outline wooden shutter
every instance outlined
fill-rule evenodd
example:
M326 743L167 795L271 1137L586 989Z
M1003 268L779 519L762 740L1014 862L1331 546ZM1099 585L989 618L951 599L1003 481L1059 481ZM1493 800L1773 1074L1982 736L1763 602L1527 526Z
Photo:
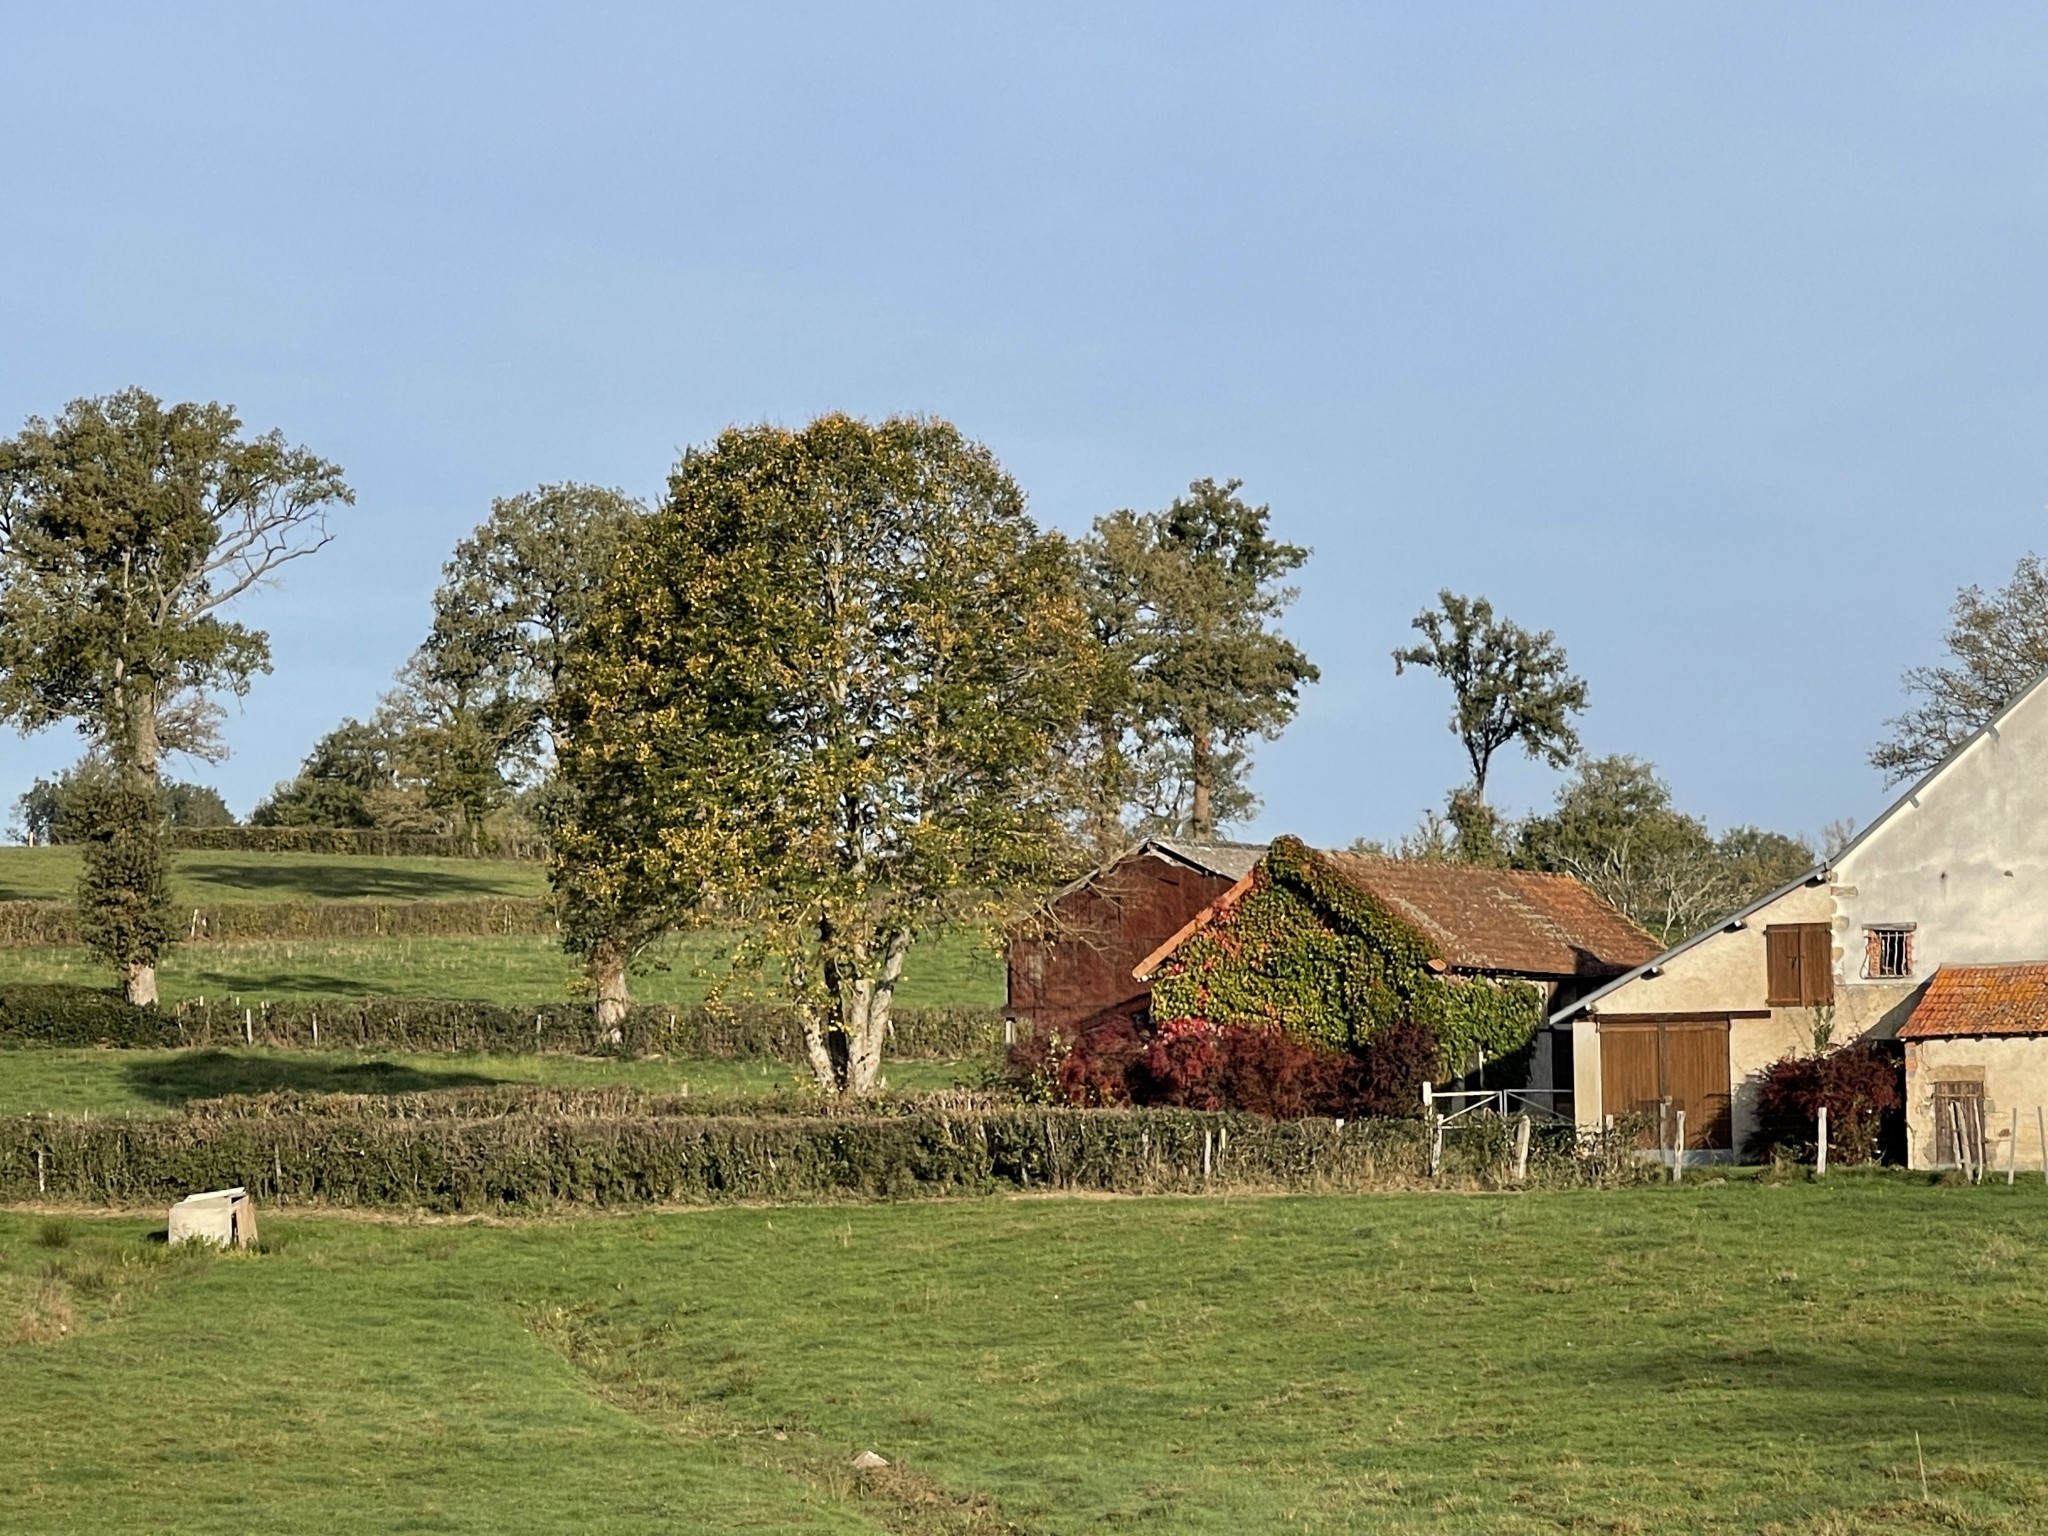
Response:
M1774 1007L1802 1007L1828 1005L1834 1000L1831 926L1824 923L1768 926L1765 931L1767 951L1767 1005Z
M1796 1007L1802 1004L1800 977L1802 953L1799 927L1794 926L1769 926L1765 932L1767 951L1767 1004L1772 1007Z
M1833 939L1831 926L1826 924L1800 924L1801 950L1801 1001L1803 1006L1824 1006L1834 1002L1833 973Z

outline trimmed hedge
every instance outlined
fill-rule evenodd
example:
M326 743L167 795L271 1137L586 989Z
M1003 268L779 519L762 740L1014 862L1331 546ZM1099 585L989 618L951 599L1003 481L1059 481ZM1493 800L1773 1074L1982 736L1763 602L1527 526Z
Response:
M500 1084L391 1094L307 1093L291 1090L190 1101L177 1111L187 1117L214 1120L275 1120L304 1116L362 1120L470 1120L530 1116L602 1119L736 1116L750 1118L867 1118L936 1113L956 1115L1014 1108L1017 1099L1006 1093L967 1088L912 1093L882 1092L857 1100L831 1099L792 1084L763 1093L733 1092L719 1094L653 1093L623 1085L584 1087L537 1084Z
M790 1008L771 1004L724 1007L646 1005L631 1011L616 1042L601 1035L589 1005L563 1002L514 1007L476 1002L405 999L301 999L246 1005L216 998L158 1009L135 1008L118 995L75 986L0 986L0 1044L177 1047L244 1043L280 1047L519 1055L551 1052L741 1058L798 1061L802 1055L800 1024ZM1000 1010L972 1008L897 1008L888 1053L893 1059L957 1059L994 1053L1004 1035Z
M294 939L554 935L560 931L551 901L545 898L466 898L402 902L236 902L193 907L183 922L185 943ZM75 945L81 942L77 910L70 902L0 902L0 949Z
M0 1045L49 1046L97 1045L144 1048L174 1047L185 1043L173 1014L161 1010L136 1007L118 993L61 985L24 984L0 987Z
M1356 1190L1420 1185L1426 1152L1422 1130L1414 1122L1271 1120L1179 1110L1079 1110L1022 1108L972 1113L919 1112L851 1117L649 1115L609 1118L543 1116L415 1119L320 1115L82 1119L35 1116L0 1120L0 1199L163 1206L194 1190L242 1185L263 1201L454 1212L577 1205L909 1198L1031 1188L1142 1193L1227 1189ZM1547 1150L1531 1170L1545 1182L1585 1183L1632 1177L1633 1163ZM1446 1178L1466 1185L1498 1182L1499 1161L1463 1166L1455 1146L1447 1152Z
M216 828L174 828L169 831L169 846L175 849L263 853L296 852L347 855L425 857L476 857L499 860L538 861L546 856L545 842L537 837L484 837L477 841L445 834L349 828L235 826Z
M12 900L0 902L0 948L75 946L82 943L77 909L72 902Z

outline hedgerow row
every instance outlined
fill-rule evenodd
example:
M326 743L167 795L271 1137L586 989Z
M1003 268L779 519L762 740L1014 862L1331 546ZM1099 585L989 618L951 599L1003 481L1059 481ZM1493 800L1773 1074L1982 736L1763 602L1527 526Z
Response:
M358 856L484 858L498 860L536 861L546 856L545 842L533 837L464 836L354 828L236 826L213 828L170 828L167 834L169 848L219 852L280 853L311 853Z
M1229 1189L1309 1191L1393 1188L1425 1183L1425 1133L1415 1121L1296 1121L1174 1110L1015 1109L959 1114L924 1111L888 1116L687 1116L386 1119L350 1116L79 1118L23 1117L0 1121L0 1199L123 1205L168 1203L194 1190L241 1185L264 1201L453 1212L576 1205L907 1198L1031 1188L1136 1193ZM1635 1177L1632 1160L1602 1151L1583 1156L1559 1143L1532 1163L1532 1177L1547 1183L1600 1182ZM1444 1177L1467 1185L1498 1182L1505 1172L1489 1141L1469 1156L1450 1148Z
M357 1000L307 999L244 1004L214 999L155 1008L135 1007L114 993L57 985L0 987L0 1044L166 1048L243 1043L278 1047L453 1052L517 1055L551 1052L799 1060L802 1050L800 1025L791 1008L773 1004L642 1006L628 1014L616 1041L598 1029L589 1005L559 1002L514 1007L469 1001L381 998ZM956 1059L993 1053L1004 1035L1000 1011L980 1008L897 1008L888 1053L895 1059Z
M545 898L469 898L410 902L293 902L212 904L189 909L184 937L190 942L307 939L552 935L560 931L553 904ZM78 909L70 902L0 901L0 948L67 946L81 943Z

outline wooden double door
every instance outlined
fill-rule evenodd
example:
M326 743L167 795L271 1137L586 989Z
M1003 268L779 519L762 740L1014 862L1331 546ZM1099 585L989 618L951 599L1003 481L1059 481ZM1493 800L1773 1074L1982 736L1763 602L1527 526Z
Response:
M1675 1112L1685 1111L1685 1143L1689 1149L1728 1149L1731 1145L1729 1023L1725 1017L1599 1025L1603 1115L1643 1117L1652 1128L1645 1141L1655 1145L1661 1125L1663 1144L1669 1145L1676 1128Z

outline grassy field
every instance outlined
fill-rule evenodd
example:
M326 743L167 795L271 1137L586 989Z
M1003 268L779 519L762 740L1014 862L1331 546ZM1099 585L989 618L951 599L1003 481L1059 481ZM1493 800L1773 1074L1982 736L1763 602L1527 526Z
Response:
M102 1114L163 1112L194 1099L282 1090L383 1094L515 1083L538 1083L577 1087L619 1084L659 1093L766 1092L798 1081L793 1068L783 1063L743 1060L612 1060L551 1055L523 1057L296 1051L234 1048L173 1051L62 1049L0 1050L0 1116L43 1111ZM884 1074L891 1087L915 1091L947 1088L974 1069L968 1064L919 1061L887 1063Z
M185 906L241 901L396 901L505 896L540 896L547 893L545 869L540 863L446 858L395 858L283 853L238 853L179 850L170 853L173 902ZM78 848L0 846L0 900L71 900L79 876Z
M509 1225L373 1223L265 1212L266 1254L216 1257L167 1254L143 1219L0 1215L0 1387L0 1531L359 1531L1216 1532L1334 1530L1419 1534L2029 1532L2047 1528L2048 1191L1949 1188L1889 1176L1770 1186L1750 1180L1550 1195L1108 1201L1038 1200L634 1215ZM865 1479L845 1468L865 1448L896 1465Z
M159 972L164 1000L234 996L252 1001L314 996L456 998L514 1004L565 999L577 972L556 941L549 937L496 936L459 938L264 941L180 946L171 950ZM1000 1005L1004 996L1002 961L977 932L950 929L917 944L909 957L898 999L907 1006ZM656 1003L697 1002L722 972L725 935L701 934L676 941L662 953L671 968L632 978L635 1000ZM81 948L0 950L0 982L60 982L91 986L108 985L106 969Z

